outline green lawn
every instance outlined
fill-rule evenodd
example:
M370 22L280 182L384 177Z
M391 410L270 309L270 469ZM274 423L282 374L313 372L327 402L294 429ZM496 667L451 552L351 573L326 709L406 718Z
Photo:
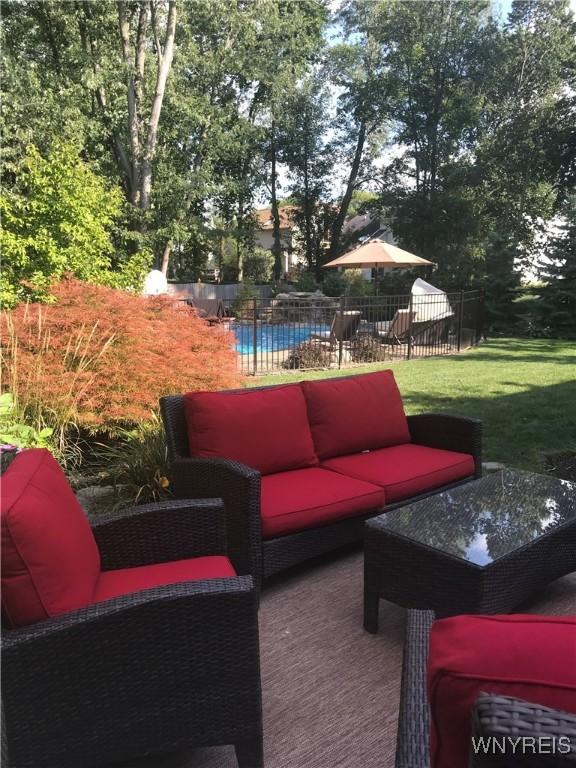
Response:
M315 379L388 368L392 368L403 396L407 412L442 411L480 417L484 426L484 459L537 471L542 470L543 455L550 452L576 450L576 346L574 342L551 340L494 339L460 355L374 365L350 370L299 372L250 379L248 387L308 379Z

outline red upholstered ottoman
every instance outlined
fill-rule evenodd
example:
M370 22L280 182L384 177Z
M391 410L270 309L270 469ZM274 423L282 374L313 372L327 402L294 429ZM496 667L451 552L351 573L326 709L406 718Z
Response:
M466 768L471 750L471 713L480 693L487 693L512 697L576 715L576 616L511 615L507 616L472 616L464 615L436 621L431 630L428 666L428 688L431 716L431 764L433 768Z

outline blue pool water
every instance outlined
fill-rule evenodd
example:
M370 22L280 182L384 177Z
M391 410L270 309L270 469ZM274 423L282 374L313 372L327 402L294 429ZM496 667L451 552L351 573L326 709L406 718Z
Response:
M277 325L258 325L256 331L256 351L260 353L291 348L308 339L311 334L329 330L330 326L321 324L308 325L304 324L279 324ZM235 350L241 354L252 354L254 350L253 344L254 328L250 323L246 325L236 325L232 326L236 339Z

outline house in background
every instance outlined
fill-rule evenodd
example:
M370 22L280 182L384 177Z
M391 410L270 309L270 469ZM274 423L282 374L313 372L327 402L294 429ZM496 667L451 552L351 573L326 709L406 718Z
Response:
M371 238L376 238L392 244L396 244L390 229L379 217L369 213L354 215L346 219L342 231L342 242L346 244L346 249L350 250ZM289 205L279 208L280 224L280 234L282 246L282 268L284 275L301 263L296 247L294 236L298 229L294 214L297 210L296 206ZM256 209L255 214L257 225L255 233L255 243L257 247L272 251L274 242L272 208ZM367 280L372 280L372 271L368 269L362 269L363 275Z

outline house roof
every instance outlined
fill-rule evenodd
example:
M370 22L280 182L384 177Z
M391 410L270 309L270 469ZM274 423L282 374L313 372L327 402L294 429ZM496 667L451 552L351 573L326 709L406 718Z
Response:
M292 216L293 212L297 210L296 206L289 205L279 208L280 229L288 230L293 228L294 224ZM264 209L260 209L255 211L258 227L262 230L273 230L272 208L266 208Z

